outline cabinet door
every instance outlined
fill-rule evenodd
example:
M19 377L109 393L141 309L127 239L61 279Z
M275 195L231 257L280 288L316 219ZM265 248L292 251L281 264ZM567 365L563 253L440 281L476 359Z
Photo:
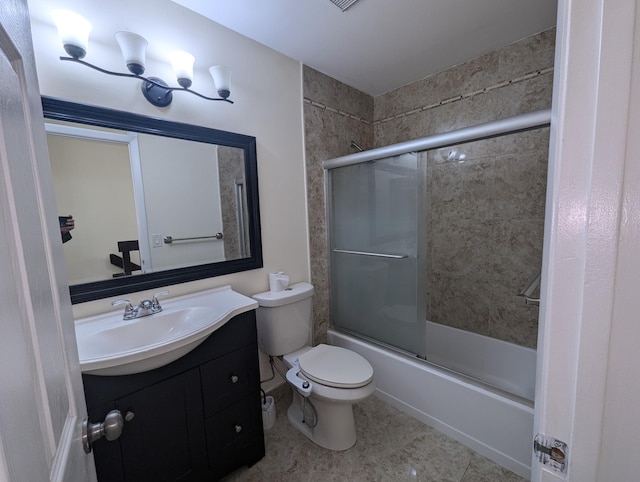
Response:
M203 411L200 390L199 371L195 369L161 382L117 400L116 407L125 415L129 412L134 413L134 418L125 424L123 434L119 440L122 457L123 470L127 481L183 481L202 480L208 474L205 434L203 423Z

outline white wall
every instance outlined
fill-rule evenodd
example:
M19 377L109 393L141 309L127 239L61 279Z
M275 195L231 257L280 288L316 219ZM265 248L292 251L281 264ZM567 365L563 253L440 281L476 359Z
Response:
M71 283L80 283L112 278L113 274L123 271L110 263L109 253L118 254L117 241L138 239L135 211L131 209L134 202L129 155L127 145L74 138L48 133L47 138L52 168L58 215L73 215L76 227L71 233L72 239L63 245L67 274Z
M44 0L30 0L35 55L41 93L50 96L255 136L257 145L264 268L171 287L172 295L228 284L241 293L248 295L268 289L267 277L268 271L283 270L289 273L292 281L310 281L307 231L302 114L302 71L299 63L166 0L113 0L109 2L88 2L80 0L59 0L55 6L74 10L90 20L94 27L86 60L113 70L126 71L113 32L131 28L149 40L146 74L163 78L175 86L170 65L164 56L171 48L191 50L197 58L193 89L209 95L215 94L207 68L211 65L226 65L232 69L232 99L236 104L209 102L186 93L175 93L173 102L168 108L156 108L141 96L139 82L105 75L79 65L59 61L58 57L64 54L48 11L50 3ZM75 316L110 310L109 299L74 306ZM138 293L131 296L134 303L149 293Z

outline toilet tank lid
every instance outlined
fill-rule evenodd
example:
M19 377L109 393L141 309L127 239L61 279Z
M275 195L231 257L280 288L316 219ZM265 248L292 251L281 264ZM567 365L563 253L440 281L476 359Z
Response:
M274 292L269 291L253 295L252 298L258 302L260 306L267 307L276 307L299 301L310 297L313 295L314 289L312 284L302 282L291 285L286 290Z

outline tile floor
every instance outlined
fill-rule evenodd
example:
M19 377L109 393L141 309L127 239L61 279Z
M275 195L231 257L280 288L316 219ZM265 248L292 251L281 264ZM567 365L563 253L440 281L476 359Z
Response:
M392 482L415 481L450 482L521 482L526 480L497 465L468 448L385 403L374 396L355 406L354 411L358 433L358 442L351 449L341 452L328 451L315 445L290 425L286 419L286 409L290 402L290 390L286 387L279 387L273 395L276 400L277 418L274 427L265 431L266 456L252 467L239 469L225 478L223 482L293 482L304 481Z

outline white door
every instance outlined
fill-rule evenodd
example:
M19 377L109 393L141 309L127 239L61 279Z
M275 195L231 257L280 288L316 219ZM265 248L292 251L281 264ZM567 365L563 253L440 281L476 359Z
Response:
M26 0L3 0L0 4L0 454L0 480L13 482L50 480L70 482L96 480L92 456L84 454L81 442L81 423L86 411L81 382L70 301L64 273L63 256L44 131Z
M640 425L638 410L640 403L638 299L640 292L640 172L638 161L640 122L640 9L636 0L560 0L556 54L548 200L544 250L534 430L568 443L567 474L561 474L533 459L532 481L619 482L639 480L640 460L638 456Z
M140 176L133 178L135 189L142 190L146 209L147 231L152 238L156 235L161 239L167 236L174 238L175 243L158 245L151 241L150 258L154 271L204 264L224 260L224 243L214 237L223 231L218 162L218 146L204 143L140 133L138 137ZM179 240L179 238L207 237L200 240ZM142 185L135 185L141 179Z

